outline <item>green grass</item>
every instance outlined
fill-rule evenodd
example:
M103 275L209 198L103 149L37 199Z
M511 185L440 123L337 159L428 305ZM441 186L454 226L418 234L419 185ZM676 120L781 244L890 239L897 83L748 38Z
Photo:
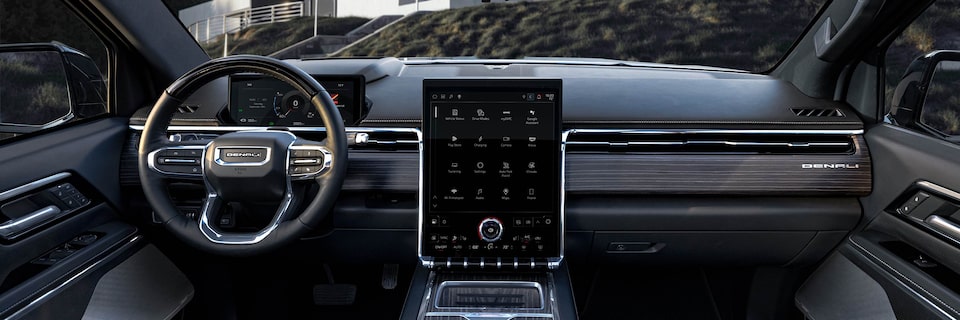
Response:
M297 43L313 36L313 17L303 17L289 21L251 27L231 35L228 41L228 55L245 54L268 55ZM369 21L369 19L357 17L334 18L322 17L318 19L318 35L343 35ZM223 38L221 35L218 40L207 43L202 46L210 57L219 57L223 55Z
M692 64L727 67L753 71L768 70L791 45L822 4L823 0L775 0L710 1L702 0L551 0L553 1L481 5L474 7L441 11L410 17L342 52L340 56L475 56L479 58L520 58L528 56L555 57L591 57L679 64Z

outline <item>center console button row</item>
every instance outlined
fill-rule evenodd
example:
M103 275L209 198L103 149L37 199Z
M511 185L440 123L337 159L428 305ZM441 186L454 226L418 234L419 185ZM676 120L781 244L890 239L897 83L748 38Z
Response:
M458 268L471 269L469 268L494 269L524 269L529 268L533 269L546 267L549 265L547 259L543 258L536 258L530 257L526 258L516 257L436 257L437 265L438 266L450 269Z

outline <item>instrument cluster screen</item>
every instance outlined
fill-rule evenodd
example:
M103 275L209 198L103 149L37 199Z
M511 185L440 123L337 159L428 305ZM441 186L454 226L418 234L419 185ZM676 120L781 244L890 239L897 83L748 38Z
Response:
M243 126L324 126L318 113L310 103L309 97L305 97L291 86L282 81L269 76L254 75L231 76L230 83L230 116L235 124ZM326 90L336 105L345 124L354 125L360 121L365 97L364 92L365 81L363 76L316 76L315 78Z
M561 115L560 80L424 80L424 171L422 256L438 257L556 257L560 256L561 150L560 132Z

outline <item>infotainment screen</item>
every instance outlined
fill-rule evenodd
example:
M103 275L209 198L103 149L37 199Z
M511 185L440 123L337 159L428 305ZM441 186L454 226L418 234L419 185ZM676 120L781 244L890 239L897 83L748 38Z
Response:
M437 258L538 258L559 257L561 252L561 84L560 80L428 80L424 80L424 129L421 256Z
M235 124L243 126L324 126L316 110L310 105L309 98L302 95L291 86L282 81L269 76L257 75L242 75L230 77L230 115ZM346 126L353 125L360 121L364 98L364 76L315 76L316 80L324 87L335 103Z

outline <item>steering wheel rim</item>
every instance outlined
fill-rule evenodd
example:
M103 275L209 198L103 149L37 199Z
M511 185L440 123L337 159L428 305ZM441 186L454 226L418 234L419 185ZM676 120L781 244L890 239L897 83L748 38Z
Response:
M273 58L249 55L236 55L211 60L189 71L166 88L152 109L143 128L138 151L139 174L145 196L166 229L191 246L212 253L233 256L255 255L274 250L302 236L320 223L332 207L341 188L346 171L347 161L347 142L343 122L334 103L325 90L314 78L300 69ZM204 225L207 216L205 211L199 223L179 213L173 203L167 190L168 178L154 170L151 163L154 152L171 145L167 138L167 128L178 106L188 97L202 86L216 79L237 73L258 73L271 76L292 86L311 101L326 129L327 135L321 147L325 150L324 171L312 176L319 186L319 190L308 206L294 219L283 216L284 204L275 214L276 224L268 225L269 230L251 241L217 241L218 233ZM203 210L208 210L211 200L211 171L213 144L228 134L214 140L205 147L203 159L203 175L208 194ZM293 135L286 131L261 131L250 135L265 139L277 139L285 141L282 135ZM285 169L289 160L289 153L283 159ZM286 152L293 148L282 149Z

